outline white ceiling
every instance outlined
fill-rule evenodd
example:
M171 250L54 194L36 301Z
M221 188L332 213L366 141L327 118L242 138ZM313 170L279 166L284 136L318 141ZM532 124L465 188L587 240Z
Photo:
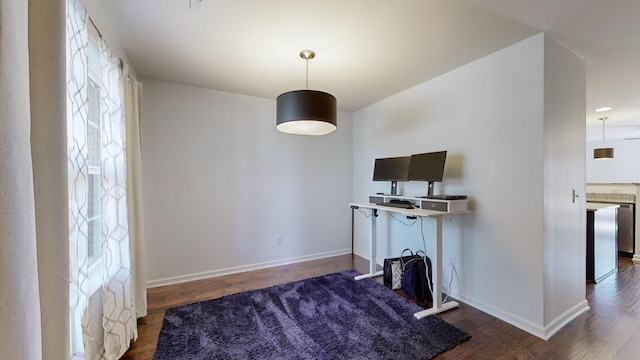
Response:
M587 140L601 140L602 129L599 117L608 116L606 138L640 137L640 0L275 0L201 0L194 0L192 9L189 0L99 0L112 28L133 67L140 76L193 86L274 99L281 93L305 87L305 62L298 55L302 49L312 49L317 57L309 62L309 88L326 91L336 96L340 110L354 111L503 48L541 31L546 32L584 58L587 65ZM597 114L594 109L608 105L614 110Z

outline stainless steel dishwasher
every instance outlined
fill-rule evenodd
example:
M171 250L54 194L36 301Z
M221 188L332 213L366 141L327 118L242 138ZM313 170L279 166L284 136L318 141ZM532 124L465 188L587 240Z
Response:
M634 212L634 204L620 204L618 211L618 251L620 256L632 257L634 253L634 221L635 217Z

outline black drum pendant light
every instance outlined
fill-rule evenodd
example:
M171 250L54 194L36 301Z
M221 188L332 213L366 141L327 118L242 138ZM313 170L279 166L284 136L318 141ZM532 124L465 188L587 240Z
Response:
M336 130L337 119L336 112L337 108L336 103L336 98L332 95L322 91L308 90L308 62L315 57L315 53L310 50L304 50L300 52L300 57L306 60L306 89L287 92L282 94L277 97L277 120L276 127L279 131L290 134L307 135L324 135Z
M598 119L602 121L603 128L602 133L603 133L602 137L603 147L601 148L595 148L594 151L594 159L613 159L614 157L614 149L612 148L606 148L604 147L605 137L605 126L604 122L608 119L607 117L603 117Z

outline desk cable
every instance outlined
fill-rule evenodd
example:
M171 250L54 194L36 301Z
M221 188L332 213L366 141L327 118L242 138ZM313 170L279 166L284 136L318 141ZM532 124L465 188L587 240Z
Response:
M430 292L432 296L432 301L435 301L433 294L433 288L431 279L428 273L429 271L429 267L426 258L426 242L424 234L423 225L423 217L420 217L420 230L425 256L423 260L425 264L425 273L427 280L427 284L429 288Z
M423 251L424 255L423 260L425 264L425 273L427 280L427 285L431 294L433 299L433 288L431 279L428 273L429 267L427 261L426 242L424 234L423 225L423 217L420 217L420 229L421 237L423 245ZM406 226L413 226L417 221L417 217L412 224L406 223L389 213L390 216L395 220L401 223Z
M447 293L445 297L442 301L442 304L446 303L452 290L451 289L453 281L454 271L456 271L455 266L456 265L451 264L451 272L449 285ZM422 217L421 219L421 231L423 243L423 245L426 251L426 243L422 226L423 226ZM429 286L431 282L429 278L428 271L427 272L427 277L429 282ZM430 287L432 295L433 294L433 290L431 286ZM425 258L425 268L427 267L426 260Z
M450 280L447 293L445 297L442 302L443 304L446 303L447 299L448 299L449 295L452 291L452 284L454 277L454 272L456 272L455 265L451 264L451 271Z
M433 296L433 288L431 280L428 271L429 267L426 258L426 241L424 233L423 224L423 217L420 217L420 230L425 256L423 260L425 264L425 270L427 279L427 283L430 291ZM454 274L456 271L455 265L451 264L451 271L450 280L447 293L445 297L442 301L443 304L446 303L452 290L452 285L454 277ZM406 226L412 226L417 222L417 218L411 223L407 223L395 217L393 214L389 213L390 217L395 220ZM367 217L373 216L371 214L367 214L367 212L357 209Z
M361 210L363 209L358 208L357 209L360 213L364 214L364 216L368 218L372 216L373 211L368 212L366 211Z
M393 218L395 220L403 224L404 225L409 227L414 225L417 221L417 219L416 218L412 219L415 220L411 223L406 223L403 221L397 218L391 213L389 213L389 216Z

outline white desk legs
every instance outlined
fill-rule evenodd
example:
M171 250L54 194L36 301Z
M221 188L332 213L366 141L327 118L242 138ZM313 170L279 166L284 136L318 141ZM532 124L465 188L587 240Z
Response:
M419 319L423 318L429 315L435 314L446 311L459 306L458 302L450 301L444 304L442 302L442 252L442 216L435 217L436 221L435 228L433 235L432 271L433 283L433 305L431 308L415 313L414 316Z
M369 245L370 255L369 274L360 275L353 278L356 280L375 277L383 275L383 271L376 271L377 267L376 259L377 251L377 236L376 215L377 209L369 209L370 213Z

